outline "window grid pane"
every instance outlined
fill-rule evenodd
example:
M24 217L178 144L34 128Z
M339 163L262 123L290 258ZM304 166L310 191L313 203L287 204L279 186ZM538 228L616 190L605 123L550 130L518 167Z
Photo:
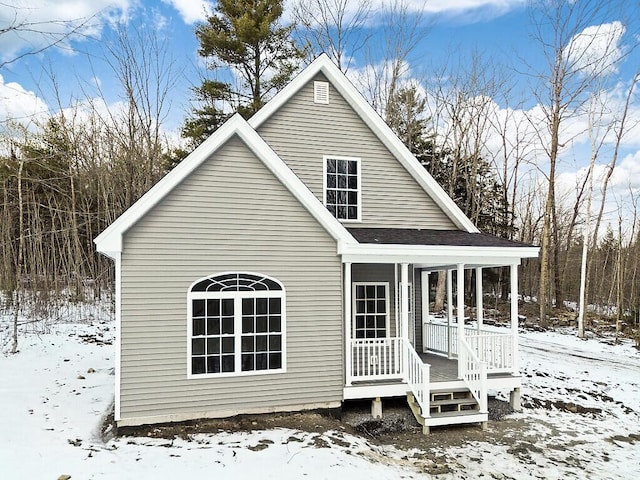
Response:
M382 338L386 337L387 297L387 287L384 283L374 285L357 285L355 291L355 301L356 305L355 320L355 338Z
M242 318L243 328L241 340L242 349L241 364L241 371L251 371L275 369L281 368L282 364L281 323L281 298L264 298L258 297L249 301L243 298ZM243 327L251 325L251 330Z
M337 218L343 220L358 220L358 193L359 189L358 180L358 162L355 160L337 159L327 159L326 194L326 208Z
M191 292L220 292L220 297L208 298L192 298L191 303L191 316L189 320L191 328L190 348L191 352L191 373L195 375L248 372L262 370L280 370L283 366L283 297L269 293L261 296L260 291L283 292L281 283L263 276L241 273L231 273L210 277L194 285ZM230 297L223 292L234 291L238 293ZM334 162L333 169L339 168Z

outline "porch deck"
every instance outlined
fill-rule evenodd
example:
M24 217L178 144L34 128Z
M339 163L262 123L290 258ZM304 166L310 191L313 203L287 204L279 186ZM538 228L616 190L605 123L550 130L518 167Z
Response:
M458 370L457 359L450 359L445 356L431 353L418 353L418 354L423 362L431 365L430 374L430 383L453 381L457 380Z
M445 355L430 353L418 353L422 361L430 365L430 381L433 389L438 387L432 384L440 382L449 382L458 381L458 368L457 359L450 359ZM509 380L515 381L521 377L508 372L488 372L488 380L490 384L500 383L505 380L510 387L512 383Z

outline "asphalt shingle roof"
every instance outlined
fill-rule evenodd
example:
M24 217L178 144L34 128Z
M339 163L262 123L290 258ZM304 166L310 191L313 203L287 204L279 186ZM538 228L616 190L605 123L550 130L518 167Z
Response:
M417 245L496 247L516 248L521 247L531 247L532 245L522 242L510 240L484 233L473 233L457 230L408 229L396 228L346 228L359 243L372 244Z

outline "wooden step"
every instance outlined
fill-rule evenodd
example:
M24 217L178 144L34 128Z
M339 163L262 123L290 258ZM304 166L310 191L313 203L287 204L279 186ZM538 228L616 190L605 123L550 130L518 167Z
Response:
M468 389L450 389L448 390L435 390L430 392L429 416L425 417L412 392L407 392L407 399L409 406L417 421L423 428L423 433L429 433L429 427L434 426L452 425L474 423L482 423L484 426L488 420L488 413L479 413L479 406L472 394Z
M434 426L457 425L476 423L485 424L488 420L488 413L479 413L476 411L470 411L468 412L452 412L439 414L438 416L432 416L423 419L423 432L428 433L428 428Z

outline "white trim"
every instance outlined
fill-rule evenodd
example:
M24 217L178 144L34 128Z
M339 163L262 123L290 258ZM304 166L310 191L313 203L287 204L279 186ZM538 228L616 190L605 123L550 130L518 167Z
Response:
M256 129L273 114L295 94L319 73L323 73L333 86L345 99L380 140L390 151L423 189L436 203L458 228L468 232L479 232L476 227L419 162L354 86L325 53L321 54L249 120L249 124Z
M512 366L513 368L512 373L515 375L519 374L519 356L518 327L518 269L517 265L511 265L510 270L510 285L511 295L510 304L511 330L513 343L512 348L512 359L513 357Z
M465 337L464 332L464 276L465 268L464 264L457 264L456 287L457 319L457 341L458 339L457 352L463 352L462 343ZM462 379L463 377L464 366L462 361L458 360L458 378Z
M383 397L393 397L406 396L411 389L406 383L399 381L397 383L372 385L358 385L348 386L343 389L343 398L346 400L350 400L372 398Z
M345 347L344 351L345 359L345 385L349 387L352 383L352 356L351 343L353 323L351 311L352 297L352 265L347 262L344 266L343 294L344 296L344 317Z
M276 278L256 272L238 271L227 271L206 276L192 282L187 292L187 379L204 379L261 375L286 373L286 337L286 291L284 285ZM192 374L192 341L193 333L192 304L194 299L234 299L234 355L235 359L233 372L206 373ZM241 357L242 319L242 301L246 298L281 298L280 328L281 346L281 368L275 369L242 371ZM244 274L266 278L275 282L280 286L280 290L259 290L249 291L245 290L214 292L193 292L192 288L198 283L209 278L221 276L230 274Z
M485 247L463 246L420 245L386 244L342 244L338 250L343 262L362 263L410 263L415 264L420 268L431 266L435 269L441 269L445 266L456 265L462 261L469 268L479 266L520 264L520 258L537 258L540 247Z
M390 317L390 308L389 282L377 282L352 282L352 338L357 339L356 334L356 324L355 317L357 314L357 308L356 303L358 298L356 292L356 286L385 286L385 300L386 304L385 321L385 337L374 337L377 338L390 338L391 336L389 321ZM367 339L369 337L362 337L363 339ZM377 330L376 326L375 330Z
M353 223L357 223L362 222L362 178L361 158L357 157L351 157L336 155L323 155L323 200L322 202L326 209L327 201L326 195L327 191L327 161L330 159L340 161L355 161L357 170L357 181L358 185L357 192L357 219L341 219L336 217L342 224ZM345 190L348 192L348 188ZM337 186L335 189L338 190Z
M106 229L94 239L98 251L112 257L114 253L122 251L122 235L137 222L162 199L234 135L238 135L247 146L325 229L337 242L357 243L348 231L335 219L315 196L271 148L240 115L236 114L232 117L127 210Z
M114 402L114 420L119 421L121 417L121 355L122 333L122 321L121 317L122 305L122 291L121 268L121 256L120 252L114 252L112 257L115 262L115 339L115 379Z
M408 263L402 263L401 266L400 291L400 297L401 334L400 336L409 341L409 292L408 287L409 283L408 278Z
M483 273L483 268L479 267L475 269L476 279L476 312L477 330L480 331L483 325L483 316L484 318L483 309L483 281L482 277Z

